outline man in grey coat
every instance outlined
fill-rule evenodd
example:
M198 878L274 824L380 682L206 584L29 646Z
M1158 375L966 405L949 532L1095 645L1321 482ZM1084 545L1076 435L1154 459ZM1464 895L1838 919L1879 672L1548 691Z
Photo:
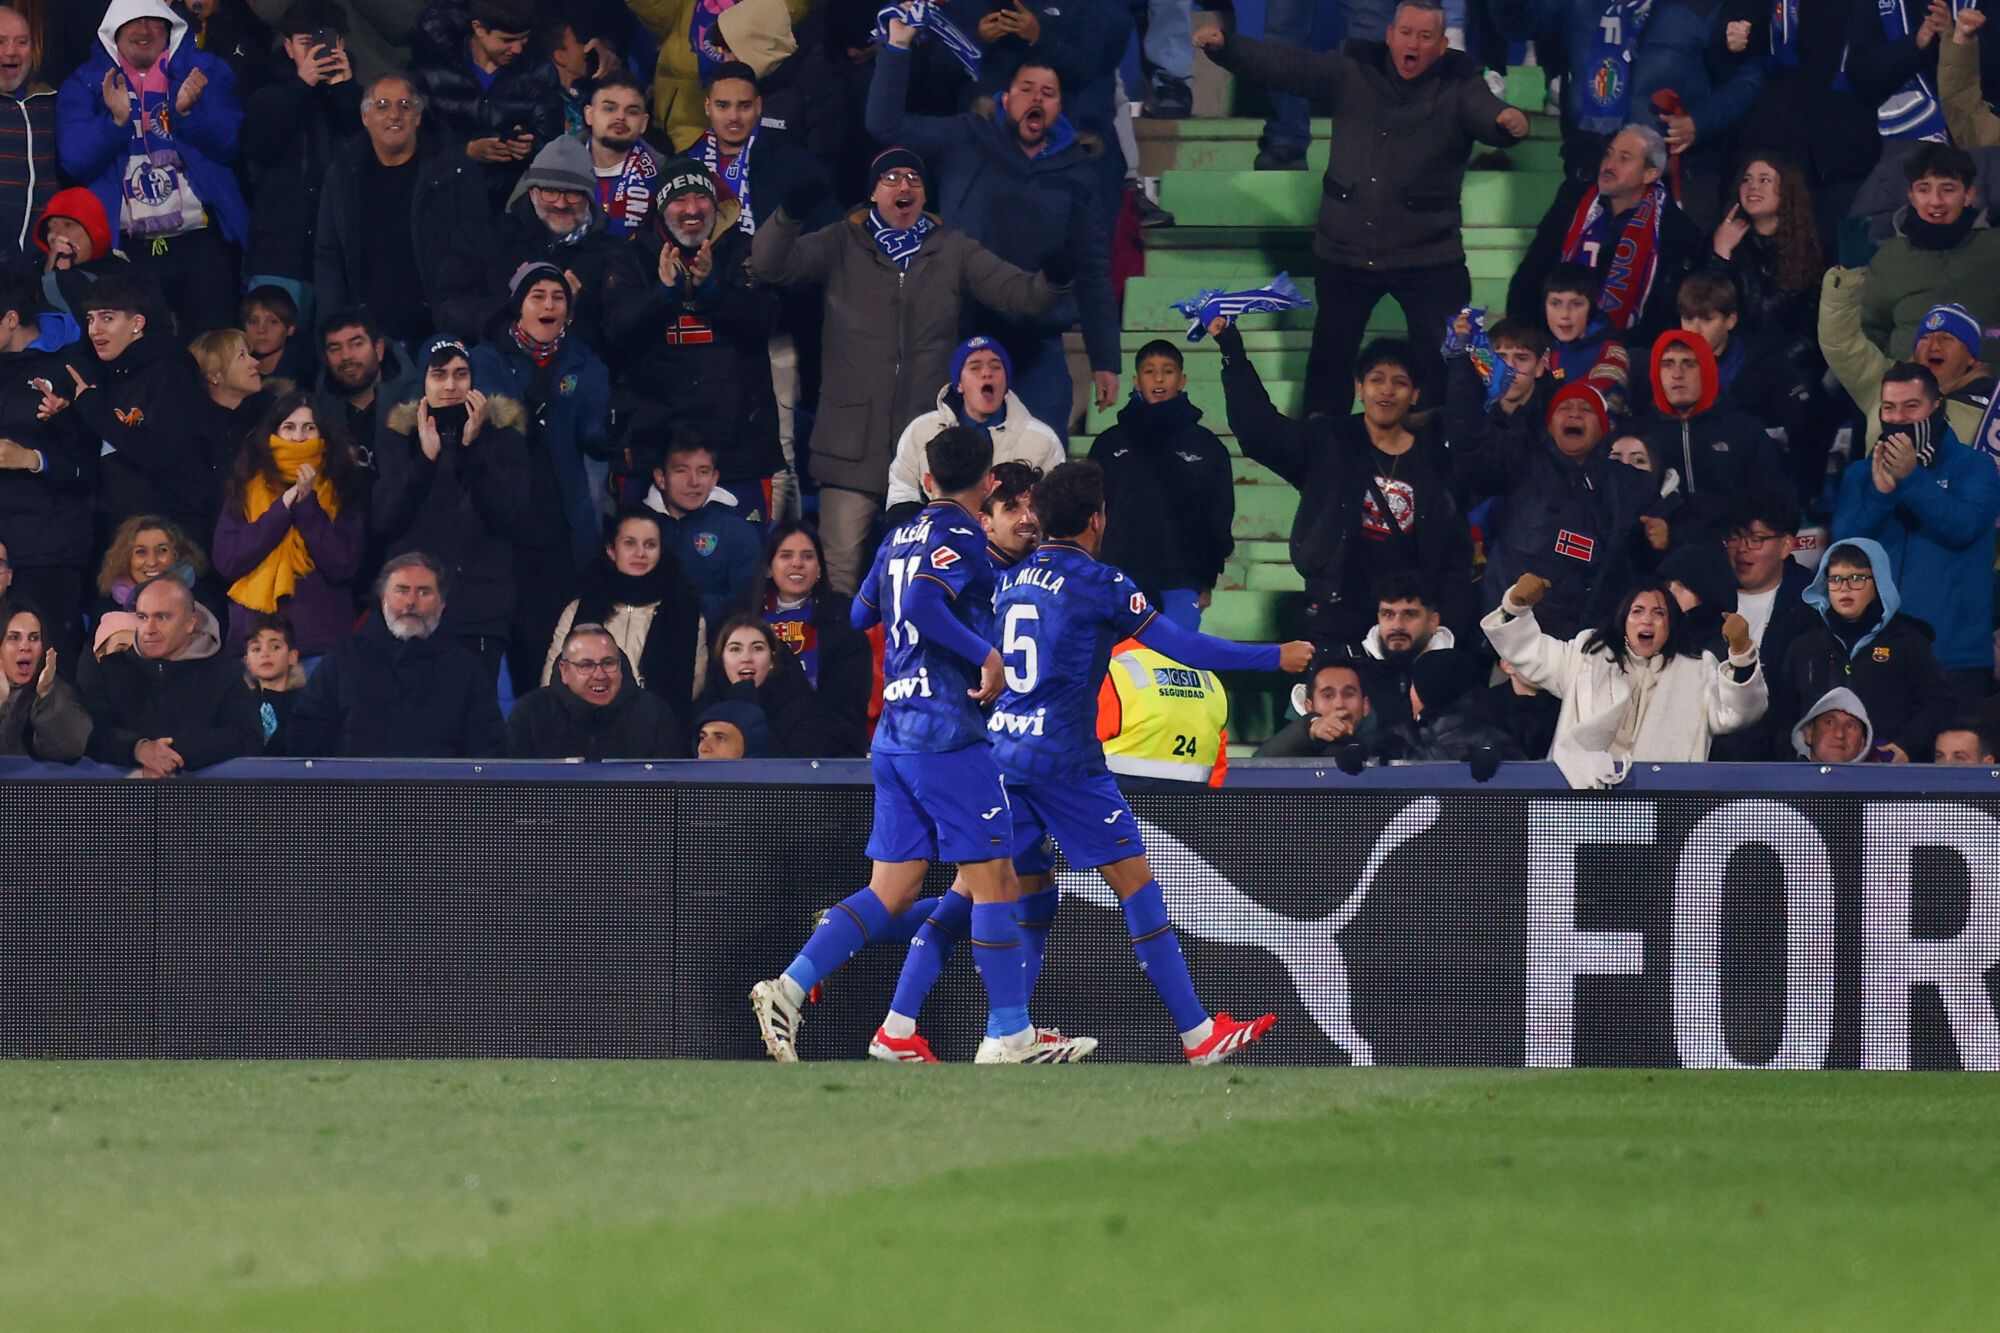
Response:
M1069 294L1076 259L1064 250L1052 251L1039 274L1025 272L991 254L968 236L925 215L926 183L922 160L905 148L889 148L873 160L871 207L858 209L844 221L803 236L790 199L756 232L751 258L758 281L773 284L819 283L825 288L822 385L811 445L811 474L820 486L820 529L832 588L851 597L859 584L870 529L886 495L893 445L908 422L935 406L936 386L949 380L950 357L959 340L961 308L968 298L1006 317L1022 319L1043 313Z
M1217 64L1279 92L1329 100L1341 131L1332 137L1315 238L1317 312L1307 376L1307 411L1346 415L1352 403L1354 362L1370 313L1383 295L1393 296L1405 313L1411 342L1420 349L1437 349L1450 318L1469 302L1471 290L1461 233L1464 167L1474 141L1503 148L1527 136L1529 122L1520 109L1503 105L1484 84L1477 61L1446 47L1444 12L1438 0L1403 0L1382 40L1349 39L1340 53L1318 54L1208 28L1195 36ZM1434 351L1426 351L1425 402L1442 402L1443 366Z

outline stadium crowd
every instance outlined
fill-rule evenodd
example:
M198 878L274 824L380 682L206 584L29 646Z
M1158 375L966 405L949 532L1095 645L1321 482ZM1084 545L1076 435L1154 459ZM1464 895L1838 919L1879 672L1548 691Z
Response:
M1176 626L1197 629L1233 554L1231 457L1190 397L1184 343L1121 351L1118 284L1165 215L1139 184L1130 116L1187 117L1196 49L1269 97L1258 170L1304 169L1313 104L1334 116L1313 244L1316 310L1302 414L1279 411L1233 319L1214 319L1227 424L1242 453L1299 491L1290 547L1317 656L1262 756L1471 762L1553 759L1576 786L1611 785L1637 761L1996 762L1994 536L2000 513L2000 406L1994 401L2000 250L1984 201L2000 159L2000 40L1946 0L1804 5L1715 0L1347 3L1340 49L1313 50L1305 0L1270 0L1265 38L1192 23L1189 0L865 0L12 0L0 28L0 755L106 763L158 778L243 756L637 758L865 755L883 702L883 629L855 629L848 610L884 534L923 509L930 440L969 426L993 446L981 523L1003 567L1036 544L1035 483L1062 462L1078 411L1122 407L1089 448L1108 506L1102 550ZM1494 90L1524 45L1551 75L1565 171L1498 311L1475 310L1463 236L1466 171L1504 169L1531 122ZM1136 770L1209 781L1221 773L1224 711L1214 679L1126 642L1100 662L1103 729ZM1403 309L1409 338L1362 341L1380 297ZM1118 68L1137 37L1145 86L1128 91ZM1200 729L1201 763L1169 742Z

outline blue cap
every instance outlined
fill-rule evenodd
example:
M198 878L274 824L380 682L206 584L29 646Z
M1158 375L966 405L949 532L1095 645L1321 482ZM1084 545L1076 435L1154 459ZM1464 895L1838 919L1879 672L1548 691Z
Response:
M1931 308L1920 323L1917 340L1935 333L1946 333L1956 338L1967 347L1970 354L1976 361L1981 354L1982 328L1978 320L1961 304L1943 304Z
M958 390L965 363L975 351L991 351L999 356L1007 381L1007 386L1011 391L1014 374L1010 356L1004 346L996 339L981 334L965 340L954 351L950 365L948 388Z

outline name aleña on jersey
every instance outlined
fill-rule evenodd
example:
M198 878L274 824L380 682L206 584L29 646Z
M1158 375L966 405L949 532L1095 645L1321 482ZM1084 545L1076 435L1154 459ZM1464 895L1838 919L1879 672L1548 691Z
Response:
M983 638L989 628L994 582L984 534L979 522L954 502L940 501L928 505L917 518L893 530L883 543L859 595L881 615L885 633L883 712L874 739L874 748L886 752L944 751L983 741L985 720L968 692L978 686L979 666L925 638L906 616L911 589L925 579L943 587L953 617Z

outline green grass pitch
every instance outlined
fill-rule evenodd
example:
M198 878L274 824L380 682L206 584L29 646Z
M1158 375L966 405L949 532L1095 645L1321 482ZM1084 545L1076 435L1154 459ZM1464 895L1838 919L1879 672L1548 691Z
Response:
M517 1062L122 1064L0 1063L0 1328L159 1330L1093 1329L1974 1329L2000 1326L1992 1263L2000 1232L2000 1082L1990 1076L1146 1068L912 1069L854 1063L801 1065Z

